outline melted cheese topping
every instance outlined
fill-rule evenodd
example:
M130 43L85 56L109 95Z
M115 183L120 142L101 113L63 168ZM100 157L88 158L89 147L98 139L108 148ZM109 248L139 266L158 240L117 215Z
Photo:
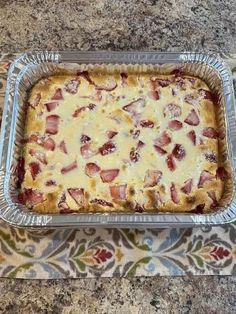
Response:
M191 211L204 204L204 210L210 210L213 203L207 192L214 191L217 201L221 198L223 186L221 181L215 178L217 168L218 142L217 138L211 138L201 135L205 128L216 128L214 103L205 97L204 91L209 91L208 86L200 79L186 76L182 77L144 74L130 74L127 79L117 74L94 73L87 75L71 76L55 76L39 82L33 87L30 94L26 128L27 141L24 151L26 173L22 186L22 191L34 191L42 196L40 201L34 195L25 203L34 210L45 213L79 211L182 211ZM120 173L109 182L103 182L101 171L118 169ZM158 153L155 148L164 133L170 138L170 143L160 145L164 152L163 154ZM90 176L85 171L87 163L93 163L99 167L99 171ZM105 155L101 155L101 147L108 142L114 144L115 149ZM177 143L184 149L184 155L178 159L172 154ZM205 181L202 187L198 187L203 171L212 174L213 178ZM42 143L49 138L53 139L55 146L54 150L46 149ZM48 128L54 128L56 125L47 125L46 119L51 116L54 123L57 116L58 124L55 130L48 132ZM170 120L178 120L182 125L181 129L175 130L169 126ZM190 124L185 121L193 109L200 123L194 123L190 117ZM192 179L191 192L185 193L181 190L187 181ZM170 154L177 168L171 170L167 159ZM187 135L190 131L194 131L196 136L196 146ZM88 145L90 157L80 152L83 145ZM77 92L67 87L69 83L77 81ZM76 165L71 171L62 172L63 168L73 164ZM142 126L142 120L152 122L151 128ZM81 197L77 198L69 192L69 189L75 189ZM87 144L81 143L82 134L90 138ZM161 179L153 178L154 171L161 171ZM61 89L61 99L55 100L55 92ZM113 138L109 139L108 131L118 132ZM138 155L136 163L131 157L133 150ZM47 103L54 103L54 108L49 113ZM170 104L179 107L181 115L172 108ZM64 141L66 152L60 149L59 144ZM32 162L37 164L40 169L32 170ZM210 154L215 156L214 162L205 156ZM40 141L29 140L35 134ZM140 134L135 138L134 134L137 129ZM112 187L117 187L116 191L111 192ZM44 162L39 157L44 155ZM54 184L49 186L48 181ZM123 193L121 186L125 187Z

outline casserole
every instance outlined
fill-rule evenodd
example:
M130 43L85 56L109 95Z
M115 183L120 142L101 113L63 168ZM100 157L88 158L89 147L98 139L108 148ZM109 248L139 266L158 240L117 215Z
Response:
M230 221L235 218L234 195L234 174L231 170L231 179L227 181L225 190L220 206L216 212L207 214L198 214L188 213L184 214L140 213L94 213L71 215L41 215L30 212L23 206L17 202L18 192L16 188L17 178L13 175L16 171L17 164L22 148L22 139L24 135L24 126L25 116L24 103L27 98L27 92L39 79L52 75L74 73L78 71L92 70L94 64L99 67L100 71L105 69L109 65L115 65L121 72L124 68L132 70L134 66L143 70L150 70L160 74L166 74L178 69L189 75L197 76L205 81L213 91L217 91L220 101L220 107L217 113L219 130L226 133L226 137L221 141L221 154L223 161L229 169L233 169L233 153L234 141L232 135L235 130L235 113L234 109L232 84L229 71L223 61L217 56L198 53L151 53L89 52L79 53L74 52L68 53L39 52L25 54L15 61L11 67L9 74L3 120L1 140L3 145L1 149L1 184L2 206L1 217L14 225L25 227L74 227L87 225L96 226L102 225L111 226L169 227L187 225L187 226L210 224L218 224Z

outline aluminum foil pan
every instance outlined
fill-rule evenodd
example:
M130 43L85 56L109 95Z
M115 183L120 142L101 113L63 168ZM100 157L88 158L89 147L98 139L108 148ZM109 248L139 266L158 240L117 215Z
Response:
M26 53L17 58L11 66L8 76L0 142L0 218L13 226L38 229L47 228L72 228L89 226L122 227L146 227L151 228L214 225L222 224L233 221L236 217L235 177L236 157L236 119L233 87L230 71L225 62L220 57L211 54L197 53L120 52L36 52L34 53ZM197 76L203 79L213 91L217 91L220 100L220 104L217 114L219 131L226 134L225 138L220 141L220 148L221 162L231 170L231 178L226 183L225 192L217 212L205 214L141 213L124 214L120 213L102 213L55 215L42 215L31 212L25 207L17 202L18 191L16 178L14 174L17 162L20 155L22 146L21 141L24 135L24 127L25 115L24 104L27 98L27 92L37 81L43 77L64 72L73 72L92 68L94 64L102 69L106 65L116 65L119 69L133 67L154 70L158 73L169 73L179 67L187 74Z

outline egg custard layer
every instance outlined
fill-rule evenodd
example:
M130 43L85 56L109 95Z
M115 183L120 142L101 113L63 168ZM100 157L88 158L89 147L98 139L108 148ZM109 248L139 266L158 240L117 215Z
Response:
M205 83L198 78L179 74L172 75L136 74L122 73L108 74L93 72L82 72L72 76L68 75L52 76L38 82L31 90L28 105L23 163L24 175L21 185L20 201L35 212L44 213L99 212L205 212L215 210L222 195L223 187L218 165L218 134L216 125L214 96Z

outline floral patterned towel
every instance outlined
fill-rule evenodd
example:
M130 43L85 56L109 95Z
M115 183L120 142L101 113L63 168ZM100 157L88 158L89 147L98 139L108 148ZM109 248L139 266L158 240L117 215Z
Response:
M69 230L34 232L17 229L11 227L0 221L0 276L15 278L29 278L46 279L90 277L101 276L105 277L120 276L175 276L188 274L197 275L236 275L236 223L223 226L186 229L143 230L129 229L97 229L89 228L77 230ZM15 55L0 55L0 106L1 114L6 82L6 76L9 63Z

